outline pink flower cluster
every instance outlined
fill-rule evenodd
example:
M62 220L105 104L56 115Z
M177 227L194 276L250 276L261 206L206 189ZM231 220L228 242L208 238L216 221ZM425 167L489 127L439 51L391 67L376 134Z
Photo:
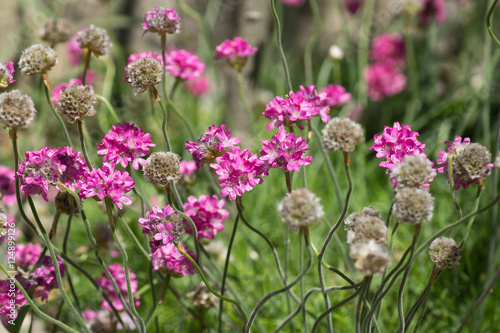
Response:
M52 289L58 288L55 272L55 269L52 263L50 256L45 256L42 260L40 264L30 275L29 281L29 285L28 289L36 287L35 297L40 297L43 301L47 301L49 294ZM57 261L62 278L66 269L66 266L63 259L58 257Z
M311 119L311 117L318 115L321 117L322 121L326 123L331 118L328 114L330 108L328 102L327 93L322 93L318 94L314 86L304 87L300 85L300 91L295 93L291 91L286 99L279 96L273 99L270 103L266 105L265 111L263 115L272 121L266 127L267 130L271 130L275 127L280 125L291 126L295 125L303 131L304 127L302 121Z
M420 23L423 24L430 24L433 19L438 23L442 23L446 20L447 16L446 9L446 4L444 0L419 0L423 3L423 8L419 15Z
M267 170L270 168L279 168L285 171L299 171L299 166L308 165L312 162L313 156L303 157L306 151L311 149L307 147L307 143L301 136L295 137L294 133L287 133L283 125L280 125L276 134L271 137L271 140L267 141L263 140L260 160L265 162L264 170L266 170L265 175L267 175Z
M10 320L17 318L19 309L28 303L26 299L17 286L11 289L11 283L14 283L10 280L0 280L0 318L5 328L13 326L9 324ZM25 282L21 280L20 275L16 275L16 279L25 287Z
M121 170L115 170L115 164L104 162L102 168L95 168L86 175L85 181L80 187L80 198L85 198L96 197L100 200L104 200L105 196L111 198L113 203L122 210L123 204L127 205L131 205L133 200L126 196L125 196L135 185L128 172Z
M37 244L29 243L25 244L20 243L15 245L15 257L16 255L15 261L16 267L20 267L25 271L29 271L37 262L41 254L41 244Z
M44 147L38 151L26 151L26 157L20 163L17 171L17 175L20 179L21 186L20 187L25 196L40 194L48 202L48 195L49 185L55 185L59 180L65 185L73 189L78 188L83 184L88 172L88 169L84 160L81 156L79 152L75 152L71 147L62 147L54 149Z
M210 164L210 167L214 169L219 179L219 184L222 188L221 193L223 197L229 196L229 200L235 200L237 196L241 196L244 192L252 190L254 186L263 182L263 180L260 176L265 171L264 166L264 162L259 159L257 155L249 152L248 149L240 150L240 147L234 147L232 150L227 152L223 155L216 158L216 163Z
M151 133L142 133L141 129L130 123L118 123L106 134L105 134L101 142L97 144L98 149L97 154L103 157L103 161L115 164L121 164L125 169L130 161L134 170L139 170L139 165L144 166L146 161L142 157L147 155L150 151L149 146L156 146L151 140Z
M116 283L117 286L120 293L127 302L128 300L128 292L125 268L121 267L121 265L117 263L107 266ZM114 289L111 282L104 271L101 278L97 278L95 279L97 283L103 290L107 295L111 301L113 305L117 311L123 311L124 309L123 305L119 299L118 295ZM138 289L138 283L136 276L133 272L129 272L131 288L132 293L135 294ZM111 310L111 307L107 301L103 297L102 302L102 308L106 310ZM134 304L136 307L140 305L139 296L134 297Z
M448 158L450 154L456 155L458 153L464 148L471 143L471 139L467 137L463 139L459 136L455 136L454 141L445 141L444 144L449 146L447 151L441 150L439 153L439 157L436 162L438 166L437 171L440 173L445 173L448 179L449 178L448 165ZM457 190L461 188L467 189L472 183L479 184L479 179L473 179L461 177L454 173L453 172L454 189ZM486 167L488 174L494 166L491 162Z
M226 59L233 68L239 70L243 67L246 62L248 56L254 55L258 51L257 47L252 47L248 42L248 41L240 37L234 37L233 40L226 40L216 47L217 52L213 59Z
M217 125L212 125L200 137L197 142L189 141L185 142L185 147L192 155L197 167L202 168L203 164L212 162L215 158L224 154L230 149L234 147L234 146L242 141L236 137L231 137L231 130L225 130L225 125L215 126Z
M195 274L196 270L193 264L183 255L179 251L176 246L172 242L160 247L160 248L151 255L152 257L153 271L161 270L160 271L166 270L168 274L173 276L178 277ZM186 252L193 258L196 258L192 251L187 250Z
M386 161L380 162L379 166L386 168L388 173L393 169L395 165L401 163L406 155L415 155L427 158L427 156L424 152L425 144L423 144L416 139L420 135L416 132L412 131L409 125L403 125L403 127L396 121L392 127L385 126L383 133L374 135L374 143L370 148L371 151L377 151L376 158L386 158ZM396 186L396 182L395 179L392 180L393 186Z
M194 173L197 169L196 164L194 161L183 161L179 162L179 168L182 175L182 176L178 183L181 187L186 187L195 183L196 177Z
M15 183L14 178L15 174L14 170L13 170L6 166L0 165L0 202L5 203L5 205L10 206L14 205L16 202Z
M191 79L185 82L186 87L191 94L196 97L199 97L206 93L209 89L210 84L209 81L208 77L205 75L199 76L201 77Z
M175 77L185 80L193 79L199 77L204 73L205 69L205 64L199 60L199 59L196 55L192 53L182 49L173 50L165 54L165 70Z
M175 34L180 32L180 18L177 14L176 10L162 7L156 7L146 13L142 26L144 30L144 33L149 32L157 33L161 35L168 33L169 34Z
M198 198L191 196L188 197L188 201L183 206L185 214L189 216L193 220L198 232L198 238L212 239L216 236L217 232L224 229L223 223L229 215L228 211L223 209L226 203L224 199L219 200L215 195L211 196L203 194ZM193 234L193 231L187 222L185 228L187 233Z
M67 88L72 84L77 84L75 85L81 86L83 82L79 79L74 78L69 80L69 84L64 82L56 86L52 89L51 97L51 101L54 107L57 101L58 99L59 101L61 91Z
M330 84L321 90L320 96L324 94L326 99L326 103L331 107L339 107L347 103L351 100L351 93L347 92L345 88L340 85L334 85Z
M181 223L182 218L169 204L163 209L156 205L154 205L151 211L146 212L146 218L139 218L138 222L143 227L142 233L147 234L150 238L149 244L151 248L151 252L154 253L162 246L173 242L175 238L179 238L177 233Z
M372 46L370 52L370 57L374 63L365 68L364 74L364 78L367 84L368 94L373 101L380 101L386 97L390 97L395 95L402 91L406 85L406 78L401 71L401 67L405 66L406 60L406 52L403 38L398 34L383 34L373 39Z
M78 35L76 32L71 39L67 42L66 43L66 47L68 54L68 59L71 65L76 66L80 65L82 61L83 57L83 52L79 45L77 41L78 39Z
M14 83L14 79L13 75L15 71L13 62L10 61L4 64L0 63L0 89L3 89L7 87L11 84Z

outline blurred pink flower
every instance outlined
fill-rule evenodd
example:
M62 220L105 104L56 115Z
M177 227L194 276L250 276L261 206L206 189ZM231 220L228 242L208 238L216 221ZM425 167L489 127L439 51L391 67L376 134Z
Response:
M404 74L393 68L389 65L383 64L373 64L365 68L364 73L364 78L367 84L368 95L372 101L380 101L386 97L390 97L396 95L404 89L406 85L406 78Z
M0 63L0 89L6 88L8 86L13 83L14 83L14 79L13 75L15 71L13 62L10 61L4 64Z
M0 165L0 202L4 202L7 206L11 206L15 204L17 200L16 198L15 185L15 171L6 166Z
M180 32L180 18L177 14L176 10L162 7L156 7L146 13L142 26L144 30L144 33L149 32L157 33L161 35L168 33L169 34L175 34Z
M446 5L444 0L420 0L423 4L423 8L419 15L420 21L423 24L430 24L433 19L438 23L442 23L446 20L447 16L446 9Z
M340 85L334 85L330 84L321 90L321 93L326 95L326 103L331 107L339 107L347 103L351 100L351 93L347 92L345 88Z
M165 63L165 67L166 71L176 77L186 80L193 79L201 76L205 70L205 64L199 60L199 58L194 54L185 50L181 49L176 50L174 49L167 53L166 54Z
M229 211L222 209L226 203L224 199L218 199L216 195L211 196L203 194L198 198L191 196L188 197L188 202L184 203L183 207L186 215L187 215L193 220L198 232L198 238L212 239L216 236L217 232L224 229L223 223L229 215ZM189 223L185 223L185 229L188 234L193 234L193 230L191 228Z
M248 56L254 55L258 51L257 47L252 47L248 42L248 41L240 37L234 37L233 40L226 40L216 47L217 52L213 59L226 59L233 68L239 70L243 67L246 62Z
M209 90L209 80L207 76L206 75L202 75L202 76L185 81L185 84L189 92L196 97L202 96L204 94Z
M405 64L406 60L406 52L404 39L400 35L396 33L391 34L387 33L378 36L374 38L372 42L372 46L370 52L370 59L376 63L381 63L385 64L389 66L401 66Z

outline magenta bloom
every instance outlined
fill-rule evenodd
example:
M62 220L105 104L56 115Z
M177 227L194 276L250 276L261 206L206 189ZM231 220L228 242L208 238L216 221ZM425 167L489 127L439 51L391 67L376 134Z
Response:
M135 170L139 170L139 165L143 166L146 161L142 157L147 155L150 151L149 146L156 146L151 140L151 133L142 133L141 129L130 123L119 123L113 125L111 130L106 134L104 136L101 142L97 144L98 149L97 154L103 157L103 162L110 162L115 164L121 164L122 167L126 168L129 162L132 162L132 166Z
M16 202L15 185L15 181L14 177L15 175L15 171L6 166L0 165L0 202L4 203L8 206L13 206Z
M229 196L229 200L235 200L237 196L241 196L245 192L252 190L254 186L263 182L263 180L260 176L265 172L264 166L264 162L260 160L257 155L249 152L248 149L241 151L239 147L234 147L232 150L223 155L216 158L216 163L210 164L210 167L214 169L219 179L219 184L222 188L221 193L223 197Z
M197 167L202 168L203 164L212 162L217 157L223 155L241 141L238 137L231 137L231 130L225 130L225 125L215 126L217 125L212 125L200 137L197 142L189 141L185 142L185 147L192 155Z
M326 103L331 107L339 107L347 103L351 100L351 93L347 92L345 88L340 85L336 85L328 84L320 93L326 95Z
M430 24L433 19L438 23L442 23L446 20L447 16L445 4L445 0L420 0L423 4L423 8L419 15L420 23L425 24Z
M41 254L41 244L37 244L29 243L25 244L20 243L15 245L15 252L16 260L15 262L16 266L21 268L25 271L29 271L35 265L39 258Z
M298 7L299 7L305 4L305 0L282 0L283 4L287 6Z
M149 244L153 253L160 247L178 240L182 231L182 224L183 224L181 215L175 211L169 204L163 209L156 205L154 205L151 211L146 212L146 218L139 218L138 222L143 228L142 233L149 235L150 239Z
M199 97L205 94L209 89L210 85L208 77L206 75L202 75L202 76L185 81L185 85L187 89L193 96L198 97Z
M145 14L145 18L142 25L144 33L149 32L158 33L159 35L170 34L175 34L180 32L180 18L177 14L175 9L171 9L162 7L155 7L150 11Z
M194 173L197 168L196 163L193 161L181 161L179 164L180 171L182 175L181 179L179 181L179 185L184 186L184 187L190 185L194 183L196 178Z
M24 296L20 291L18 287L14 285L13 289L10 288L14 282L8 279L4 280L0 280L0 318L5 328L12 326L9 321L17 318L19 309L28 303ZM18 281L21 279L19 274L15 277Z
M372 40L372 46L370 52L370 59L376 63L380 63L395 67L404 65L406 61L406 52L404 38L403 40L402 36L396 33L392 34L387 33L378 36Z
M30 275L29 281L30 283L30 287L36 287L35 297L40 297L42 301L47 301L51 290L58 288L58 286L55 273L55 269L52 263L50 256L45 256L42 260L40 266L35 269ZM62 278L66 269L63 258L57 257L57 261Z
M347 0L347 1L345 4L346 9L353 15L354 15L363 3L363 0Z
M100 200L104 200L105 196L111 198L113 203L114 203L121 209L123 208L123 204L127 205L131 205L133 200L126 196L125 196L135 185L128 172L121 170L115 170L115 164L104 162L101 169L95 168L87 174L85 179L80 189L81 190L79 194L82 199L96 196Z
M184 80L193 79L201 76L205 70L205 64L199 60L196 55L185 50L180 49L178 50L173 50L167 53L166 54L165 63L166 61L165 67L166 71L173 75L175 77L180 78Z
M120 264L116 263L107 266L116 283L117 287L124 300L129 301L128 292L125 269ZM103 272L101 277L95 279L97 283L103 290L107 294L113 305L117 311L123 311L124 309L123 304L120 302L119 297L112 285L111 281L107 277L105 272ZM136 276L133 272L129 272L131 288L132 293L135 294L138 289L138 283ZM111 310L111 307L103 297L102 302L102 307L107 310ZM134 298L134 304L136 307L140 305L139 296Z
M312 156L304 157L305 152L311 149L307 147L307 143L301 136L295 137L294 133L287 133L283 125L278 128L277 134L273 135L269 141L262 140L261 161L265 162L265 176L269 168L279 168L285 171L299 171L299 166L308 165L312 162Z
M64 82L54 87L52 90L51 103L55 106L56 103L60 96L61 91L67 88L72 84L77 84L75 85L81 86L83 82L79 79L75 79L75 78L69 80L69 84ZM93 89L92 85L91 88Z
M10 84L14 83L14 79L13 75L15 71L13 62L10 61L4 64L0 63L0 89L7 88Z
M240 37L234 37L233 40L226 40L216 47L217 52L213 59L226 59L233 68L239 70L243 67L246 62L248 56L254 55L258 51L257 47L252 47L248 42L248 41Z
M186 257L182 255L173 243L169 243L159 248L152 254L153 272L158 270L163 271L167 270L167 273L175 277L178 277L195 274L196 270L194 266ZM188 250L187 252L194 260L196 258L192 252Z
M384 64L374 64L365 68L364 73L364 78L367 84L368 94L371 100L376 101L380 101L386 97L390 97L396 95L404 89L406 85L406 77L402 73L388 65Z
M191 196L188 197L188 201L183 206L185 214L189 216L193 220L198 232L198 238L214 239L218 231L220 231L224 229L223 223L230 213L226 210L222 209L226 203L224 199L219 200L216 195L210 196L203 194L198 198ZM188 223L186 223L185 228L189 234L193 234L193 231Z
M78 35L76 32L71 39L67 42L66 43L66 47L68 54L68 59L71 65L75 66L79 66L82 62L83 58L83 51L80 47L77 41L78 39Z

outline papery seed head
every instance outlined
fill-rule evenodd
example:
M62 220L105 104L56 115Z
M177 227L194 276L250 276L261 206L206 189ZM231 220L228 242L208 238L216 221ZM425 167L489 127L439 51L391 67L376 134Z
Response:
M70 39L72 34L70 25L65 20L59 19L53 19L46 22L40 27L39 31L39 35L41 39L48 42L52 45L54 45L61 42L65 42Z
M132 86L135 95L136 95L145 91L151 86L153 86L161 82L163 75L163 67L160 61L149 57L144 57L146 58L141 58L129 64L126 69L126 74L127 82Z
M71 124L77 121L82 121L87 117L93 116L96 112L94 107L98 102L98 101L92 88L88 86L83 86L76 84L72 84L61 91L60 96L55 105L56 111L65 116Z
M12 90L12 91L0 94L0 122L4 124L8 128L26 128L31 124L37 111L36 111L34 103L31 98L27 95L22 94L19 90Z
M40 44L34 44L28 48L23 51L18 65L21 69L21 72L26 75L30 75L41 74L50 69L58 63L57 53L51 48L47 46Z
M330 120L322 131L323 135L322 143L326 151L337 151L350 152L354 151L356 145L364 141L363 130L361 126L355 122L347 118L341 118L335 117Z
M180 179L182 175L179 165L180 160L180 156L178 154L171 152L155 152L150 155L145 164L143 168L145 181L159 184L165 187L171 181L176 181Z
M429 248L428 253L430 258L436 265L439 269L443 270L447 268L452 268L460 266L460 260L462 256L461 250L458 246L456 242L452 238L442 237L434 239Z
M323 206L321 205L320 200L314 193L307 189L301 188L302 189L293 190L292 193L287 195L278 205L278 212L282 221L288 224L293 232L297 232L300 227L308 227L319 223L324 214Z
M401 188L397 190L394 200L393 213L394 216L399 222L413 224L427 222L432 219L434 206L434 199L427 189L421 188L409 188Z
M77 42L81 49L86 50L92 52L96 56L108 56L112 44L107 33L105 29L100 28L90 25L87 29L82 30L77 33Z
M436 174L435 170L432 167L433 163L425 157L416 155L407 155L402 162L395 165L389 177L397 179L397 187L419 187L429 183Z

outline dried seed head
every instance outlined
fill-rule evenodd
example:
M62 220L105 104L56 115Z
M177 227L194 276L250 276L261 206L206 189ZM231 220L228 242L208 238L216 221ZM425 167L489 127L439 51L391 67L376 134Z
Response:
M459 266L462 255L461 251L456 242L451 238L443 237L439 237L434 240L429 247L428 254L430 258L436 265L439 269L443 270L447 268L453 268Z
M72 34L70 25L64 20L60 19L53 19L46 22L40 27L39 31L39 35L41 39L48 42L52 45L54 45L60 42L65 42L70 39Z
M383 244L387 241L387 233L388 229L383 220L378 217L366 215L357 218L352 230L347 231L347 242L350 244L364 242L371 240L373 240L378 243Z
M77 41L81 49L83 49L92 52L96 56L108 56L112 44L109 39L108 35L105 29L99 28L91 25L84 30L78 32Z
M193 302L193 306L197 309L207 310L214 307L218 306L220 300L216 296L211 293L204 283L200 283L192 290L185 295L189 298L192 298Z
M180 18L177 14L175 9L171 9L163 7L155 7L150 11L145 14L145 18L143 22L143 28L145 32L149 32L158 33L159 35L170 34L175 34L180 32Z
M32 100L29 96L23 94L18 90L12 90L12 91L0 94L0 121L8 128L26 128L31 124L37 111Z
M178 154L171 152L155 152L150 155L145 164L143 168L145 181L159 184L165 187L171 181L175 181L179 180L182 176L179 165L180 160L180 156Z
M414 155L406 155L402 163L395 165L390 175L391 178L396 178L398 187L419 187L429 183L432 178L435 177L436 173L432 167L433 163L425 157Z
M278 205L278 212L282 220L289 225L292 232L297 232L300 227L308 227L319 223L324 214L323 207L320 202L320 198L316 197L314 193L307 189L301 188L302 189L293 190L292 193L287 195Z
M322 142L325 149L329 151L335 151L352 152L357 144L364 141L363 130L361 126L355 122L347 118L341 118L335 117L330 120L322 131L323 135L323 139Z
M76 84L72 84L60 92L60 97L56 102L55 108L57 112L67 117L68 121L73 124L76 121L82 121L87 117L93 116L97 111L93 108L98 102L93 89L88 86L81 86Z
M429 221L432 219L434 206L434 199L427 189L421 188L400 188L397 192L394 199L393 214L394 216L399 222L404 223L415 224Z
M148 57L144 57L146 58L141 58L131 63L127 66L126 71L127 82L132 86L135 95L136 95L145 91L151 86L154 86L162 81L163 73L163 68L161 62L155 59Z
M57 53L51 48L47 46L39 44L34 44L28 48L23 51L18 65L21 69L21 72L26 75L30 75L41 74L50 69L58 63Z
M378 243L374 240L368 240L370 241L351 244L350 250L350 256L355 259L354 267L365 276L370 276L373 274L382 273L385 268L389 265L390 259L389 250L383 245Z
M8 223L8 217L3 209L0 208L0 236L4 237L7 233Z
M75 198L71 195L64 191L59 191L55 198L55 205L58 211L63 214L70 215L71 211L71 207L70 203L72 204L73 214L74 215L78 214L79 210L77 202Z
M453 163L453 171L462 179L481 179L489 173L490 169L487 167L490 162L492 157L491 154L486 147L476 143L470 143L464 147L462 151L457 155Z
M370 216L375 217L381 219L381 217L380 213L371 206L367 206L362 210L358 212L351 213L344 221L344 229L347 231L352 230L350 231L354 231L354 226L360 218L366 216Z

